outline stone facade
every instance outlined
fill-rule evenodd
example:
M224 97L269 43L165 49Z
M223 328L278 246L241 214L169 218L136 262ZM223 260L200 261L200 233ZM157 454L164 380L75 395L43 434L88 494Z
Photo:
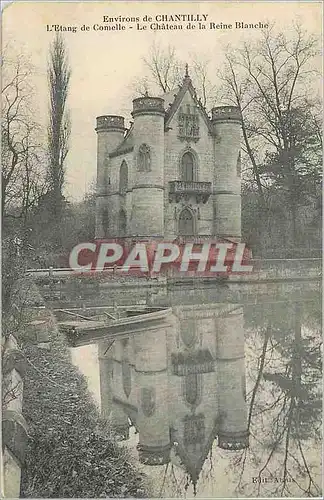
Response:
M241 191L240 150L241 116L238 108L230 106L215 107L209 116L198 99L190 78L187 72L182 85L175 91L159 97L144 96L133 100L133 121L129 129L124 128L124 117L108 115L97 117L97 187L96 238L161 238L173 240L180 236L215 237L239 241L241 236Z

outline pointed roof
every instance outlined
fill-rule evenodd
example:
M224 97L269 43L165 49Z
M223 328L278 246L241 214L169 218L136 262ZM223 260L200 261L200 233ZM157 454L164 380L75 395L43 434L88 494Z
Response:
M170 91L159 96L164 99L165 113L165 128L167 128L180 105L186 92L188 91L200 112L210 132L213 133L211 122L205 109L198 97L195 89L190 78L188 64L185 65L185 75L182 84L176 89L170 90ZM134 148L133 127L133 123L132 123L120 145L118 145L116 149L109 154L109 157L113 157L125 154L132 151Z
M218 425L216 421L208 437L202 450L201 451L200 455L196 456L196 460L194 461L190 458L183 444L178 443L176 449L176 453L179 457L195 489L199 479L200 473L202 469L208 455L212 448L214 442L217 437L217 431Z
M182 84L177 91L171 91L161 96L165 101L166 106L165 123L165 127L167 127L178 109L187 90L190 94L197 107L200 111L207 126L209 131L212 132L212 128L210 120L207 113L200 100L198 99L196 91L189 75L188 66L186 63L185 75ZM173 96L173 101L170 100L171 96Z

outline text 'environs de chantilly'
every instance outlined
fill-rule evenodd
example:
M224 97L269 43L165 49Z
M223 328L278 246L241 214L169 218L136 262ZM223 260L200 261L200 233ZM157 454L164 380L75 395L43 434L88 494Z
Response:
M146 15L141 17L123 16L113 16L103 15L102 20L102 24L94 24L92 27L88 26L83 26L80 31L88 31L92 28L93 31L123 31L129 28L133 28L132 23L137 31L141 31L150 30L155 31L193 29L196 27L199 29L220 30L220 31L236 29L258 29L267 28L268 24L260 21L251 23L242 21L235 21L232 23L227 23L220 21L211 21L208 14L158 14L154 16ZM47 31L77 31L77 26L72 26L56 25L47 25ZM193 23L197 23L195 26Z

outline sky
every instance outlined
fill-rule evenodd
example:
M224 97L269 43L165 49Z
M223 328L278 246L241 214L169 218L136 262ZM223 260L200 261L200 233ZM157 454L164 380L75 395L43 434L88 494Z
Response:
M95 122L96 116L107 114L123 115L129 125L132 98L136 97L132 89L132 82L143 74L144 67L143 58L147 56L150 47L154 42L164 47L172 44L181 60L188 61L193 52L211 60L210 70L216 75L222 63L222 54L226 45L239 46L244 39L250 40L258 38L261 31L257 28L245 29L235 28L235 23L274 23L283 30L291 30L292 20L298 20L309 32L321 36L322 24L322 2L250 2L246 1L238 2L125 2L31 2L15 1L4 9L2 23L4 45L8 44L15 53L25 53L33 64L32 82L36 89L35 118L46 129L48 114L48 98L47 75L48 48L55 34L51 25L76 27L76 32L63 31L72 72L68 103L71 115L72 127L69 152L66 162L66 194L72 200L79 200L90 187L96 175L96 143ZM192 21L196 29L187 29L188 21L168 23L184 26L182 30L151 30L151 22L142 20L145 16L152 17L152 23L156 23L155 16L180 14L206 17L206 30L199 29L197 21ZM111 17L140 18L139 27L136 22L104 22L104 16ZM94 25L113 26L117 24L125 26L125 30L93 30ZM216 29L209 24L232 24L232 29ZM82 25L89 26L89 30L81 30Z

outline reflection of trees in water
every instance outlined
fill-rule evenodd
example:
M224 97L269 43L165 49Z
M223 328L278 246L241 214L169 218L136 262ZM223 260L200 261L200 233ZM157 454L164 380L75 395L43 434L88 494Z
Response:
M322 368L321 357L322 336L321 331L320 301L253 305L245 308L247 400L248 406L248 420L250 435L250 447L240 451L227 453L214 446L210 452L199 477L197 496L204 496L214 487L215 492L220 482L228 482L228 496L260 496L264 497L287 496L302 496L311 497L320 495L321 417L322 400L321 393ZM188 475L180 468L171 464L165 466L158 497L188 497L193 495ZM218 464L223 461L227 462L226 477ZM272 477L276 479L267 483L257 481ZM251 481L254 476L256 482Z
M186 498L188 490L191 486L194 496L197 494L196 485L193 485L189 474L178 468L172 464L168 463L164 467L162 483L157 496L160 497L169 497L167 496L182 498ZM199 478L199 483L203 485L207 483L210 479L213 480L213 475L215 466L213 458L213 452L211 448ZM192 496L189 492L187 496L191 497Z
M257 472L254 486L254 494L286 496L301 494L308 496L318 496L320 492L319 465L321 430L321 346L322 342L318 317L311 314L307 303L266 305L259 309L254 307L253 311L246 310L247 328L252 327L253 331L248 331L246 341L247 351L255 360L250 369L249 378L253 382L248 395L249 409L250 448L237 454L231 465L241 469L236 491L246 494L252 482L251 476L244 481L244 474L251 465ZM272 482L266 483L260 482L265 478L273 477ZM315 446L318 445L318 453L314 455Z

